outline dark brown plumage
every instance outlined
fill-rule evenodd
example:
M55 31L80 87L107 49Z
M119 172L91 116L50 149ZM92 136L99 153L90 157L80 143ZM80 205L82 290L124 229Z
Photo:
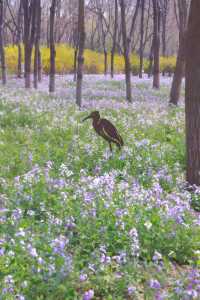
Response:
M120 150L123 145L124 145L123 139L122 138L115 127L111 122L106 119L101 119L98 111L93 111L90 115L83 119L83 121L88 120L86 119L92 118L93 120L92 124L95 131L109 143L110 149L112 152L112 147L111 143L115 143Z

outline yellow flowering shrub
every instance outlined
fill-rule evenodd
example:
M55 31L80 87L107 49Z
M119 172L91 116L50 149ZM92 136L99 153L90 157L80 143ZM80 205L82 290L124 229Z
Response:
M58 74L73 73L74 55L74 49L65 44L56 45L56 59L55 57L56 65L56 73ZM84 52L84 72L92 74L104 74L104 54L87 49ZM5 49L6 63L8 72L13 74L17 73L18 55L18 50L17 46L6 46ZM176 63L176 57L160 57L160 70L173 73ZM42 66L43 72L47 74L49 73L50 65L50 49L43 45L41 48ZM116 54L114 60L114 67L115 73L124 73L124 60L123 56ZM139 70L139 57L135 54L131 54L130 59L131 63L132 74L138 74ZM148 68L148 60L144 58L144 71L147 72ZM107 59L108 59L108 73L110 70L110 58L111 56L109 52ZM22 63L24 63L24 50L22 44ZM34 52L33 50L32 61L32 66L33 64Z

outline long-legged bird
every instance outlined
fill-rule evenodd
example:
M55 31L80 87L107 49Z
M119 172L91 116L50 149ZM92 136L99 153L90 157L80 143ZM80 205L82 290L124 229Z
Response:
M101 119L100 114L98 111L93 111L90 115L83 119L84 122L86 120L90 118L94 121L92 123L93 127L97 133L99 135L105 139L107 141L108 141L110 148L111 153L112 151L112 147L111 143L115 143L120 150L121 148L124 144L122 137L121 137L116 128L109 120L105 119Z

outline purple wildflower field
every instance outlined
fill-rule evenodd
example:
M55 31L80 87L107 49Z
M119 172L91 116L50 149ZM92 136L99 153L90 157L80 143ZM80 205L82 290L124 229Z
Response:
M48 95L48 78L44 77L38 90L24 90L22 81L11 78L7 86L2 88L0 94L0 264L0 300L61 299L103 299L110 300L133 299L182 300L200 299L200 218L199 207L200 191L197 187L192 193L186 189L185 174L185 148L184 105L182 100L178 108L168 107L168 98L171 81L170 77L162 78L160 91L152 90L152 79L132 77L133 103L129 104L125 101L125 84L123 75L118 75L112 80L102 75L84 75L83 92L83 106L80 111L75 105L75 86L72 75L55 77L57 89L54 95ZM82 123L82 119L93 110L99 110L102 116L112 121L118 129L124 140L124 147L120 153L116 148L111 155L107 143L95 134L90 121Z

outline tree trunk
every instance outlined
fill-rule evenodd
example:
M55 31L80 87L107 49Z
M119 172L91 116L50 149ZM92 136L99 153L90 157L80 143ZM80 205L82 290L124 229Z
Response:
M144 37L144 14L145 4L145 0L143 0L141 4L141 16L140 33L140 60L139 77L140 78L142 78L143 67L144 51L143 43Z
M186 178L190 185L200 185L200 54L200 17L199 19L200 11L200 0L192 0L190 10L187 36L186 37L186 97L185 101L186 123L186 136L187 158L187 173Z
M153 88L159 89L160 87L160 57L159 53L160 49L160 10L158 0L153 0L153 21L154 25L153 40L153 55L154 59L153 72Z
M172 83L170 94L170 104L177 105L180 97L181 89L182 79L184 75L185 69L185 37L181 35L180 39L176 65Z
M3 38L4 36L3 31L4 15L4 9L3 0L0 0L0 55L1 61L2 77L2 81L3 85L5 85L7 80L6 79L6 65L5 60L4 43Z
M21 45L19 42L18 47L18 62L17 73L17 77L20 78L22 77L22 54Z
M78 57L77 76L76 95L76 103L80 108L82 104L82 89L83 71L84 59L83 54L84 54L85 34L85 26L84 21L85 9L85 5L84 0L79 0L79 4L78 21L78 32L79 36L78 41Z
M166 36L167 14L168 10L169 0L164 0L162 4L162 15L161 13L162 21L162 56L165 57L166 55ZM165 70L163 70L162 75L165 76Z
M76 81L77 77L77 56L78 50L76 47L74 50L74 68L73 66L74 72L73 70L74 74L74 83Z
M123 52L125 64L125 68L126 86L126 98L128 102L132 102L132 98L131 83L131 69L129 53L129 48L128 46L129 42L127 38L126 20L125 11L125 5L124 0L120 0L121 14L121 19L122 33L123 45L124 51Z
M35 43L35 47L34 64L34 88L36 88L37 90L38 84L38 78L39 60L39 50L40 32L41 28L40 27L41 21L40 23L41 15L41 0L35 0L36 10L36 26Z
M112 41L113 43L111 53L111 78L114 78L114 59L116 48L116 39L117 35L118 23L118 0L115 0L115 15L114 28L113 41Z
M152 43L149 56L149 60L148 73L148 78L150 78L152 74L153 62L153 40Z
M35 33L35 29L36 21L35 23L36 9L36 2L33 0L30 3L26 0L22 0L24 15L24 41L25 69L25 88L30 88L31 86L31 60L32 50L34 42Z
M38 55L38 82L41 82L42 80L42 62L41 55L41 51L39 48Z
M179 47L176 64L175 70L173 78L171 90L170 95L170 99L169 104L172 104L177 105L180 97L182 79L184 75L185 63L185 38L187 26L187 10L188 12L187 0L178 0L179 23Z
M23 15L22 10L22 2L20 1L18 13L17 22L17 41L16 41L18 49L18 62L17 73L17 77L20 78L22 77L22 58L21 41L22 25L22 19Z
M54 36L54 30L55 16L56 0L52 0L50 10L50 66L49 83L49 92L54 92L55 90L55 58L56 54Z
M108 50L104 49L104 75L106 76L107 75L108 65L108 56L107 51Z

